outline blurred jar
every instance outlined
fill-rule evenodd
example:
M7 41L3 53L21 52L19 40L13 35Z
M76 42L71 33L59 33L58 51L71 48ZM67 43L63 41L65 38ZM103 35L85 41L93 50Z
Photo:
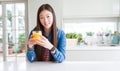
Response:
M115 31L112 37L112 43L115 44L119 44L119 36L118 31Z

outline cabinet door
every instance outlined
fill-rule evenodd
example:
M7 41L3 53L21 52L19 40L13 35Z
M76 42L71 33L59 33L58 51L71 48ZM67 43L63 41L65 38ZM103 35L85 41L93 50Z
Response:
M63 14L64 18L69 17L75 18L84 17L118 17L120 12L119 13L120 9L120 6L119 8L120 4L119 0L64 0L63 3Z
M119 50L67 50L66 53L66 61L119 61L120 59L120 54L119 56L120 52Z

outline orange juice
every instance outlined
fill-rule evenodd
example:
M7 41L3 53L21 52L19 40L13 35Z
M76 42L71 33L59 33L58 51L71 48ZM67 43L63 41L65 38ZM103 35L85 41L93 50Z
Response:
M41 31L33 31L33 38L36 38L40 40L42 39L42 35ZM36 42L36 41L37 40L33 41Z

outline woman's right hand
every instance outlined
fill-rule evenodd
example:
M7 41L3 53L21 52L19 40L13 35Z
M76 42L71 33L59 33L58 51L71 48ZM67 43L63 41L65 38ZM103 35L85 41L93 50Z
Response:
M35 39L35 37L34 39L32 34L28 42L28 47L31 48L36 44Z

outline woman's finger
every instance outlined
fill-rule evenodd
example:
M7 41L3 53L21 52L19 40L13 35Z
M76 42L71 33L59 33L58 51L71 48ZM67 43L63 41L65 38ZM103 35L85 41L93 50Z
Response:
M43 36L42 35L42 40L46 40L47 38Z
M33 38L33 35L31 35L30 38Z

